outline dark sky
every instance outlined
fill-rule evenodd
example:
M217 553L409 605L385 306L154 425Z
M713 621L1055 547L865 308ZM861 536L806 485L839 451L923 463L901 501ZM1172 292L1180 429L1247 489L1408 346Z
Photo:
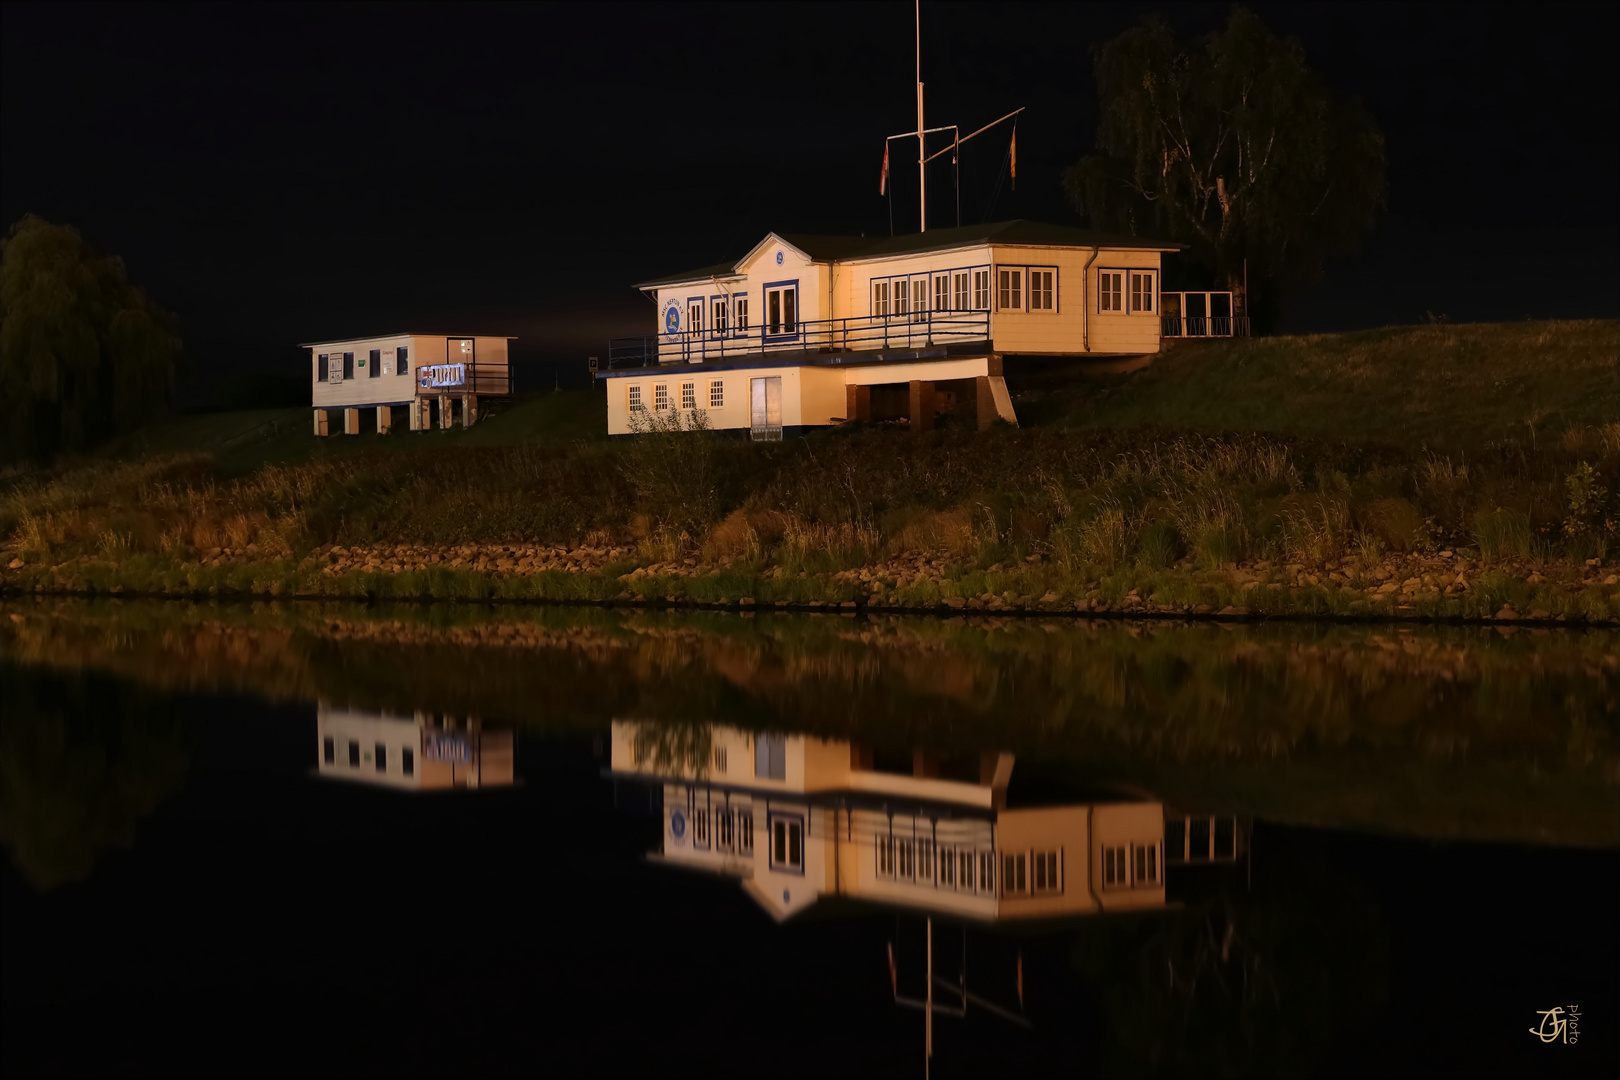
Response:
M646 277L739 255L769 230L887 233L890 207L875 191L883 137L914 125L912 7L908 4L478 6L4 5L0 209L7 224L28 212L79 227L95 247L124 257L135 280L180 317L197 370L185 396L200 401L232 374L262 364L301 369L297 341L406 329L516 333L529 384L548 383L553 362L578 375L609 334L650 331L653 307L629 287ZM1272 28L1297 37L1336 93L1361 97L1388 137L1390 212L1362 249L1289 301L1285 329L1327 330L1418 321L1430 312L1461 320L1620 315L1620 98L1616 4L1542 5L1254 4ZM1187 34L1219 26L1227 4L923 4L928 122L976 127L1020 105L1019 181L992 198L1007 142L1000 132L970 145L961 176L963 222L1016 217L1075 222L1059 191L1060 170L1092 147L1096 109L1090 49L1153 11ZM900 232L916 229L916 172L897 163L893 217ZM932 224L955 223L949 167L931 174Z

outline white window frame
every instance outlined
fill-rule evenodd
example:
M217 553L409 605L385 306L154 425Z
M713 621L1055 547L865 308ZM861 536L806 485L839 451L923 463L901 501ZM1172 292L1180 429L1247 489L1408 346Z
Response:
M1002 896L1017 896L1030 895L1029 854L1027 850L1002 850Z
M991 310L991 287L992 271L988 268L972 270L973 282L973 310Z
M1109 268L1098 269L1097 296L1097 314L1124 314L1128 287L1129 270L1123 267Z
M769 846L769 865L772 871L805 874L806 839L805 820L802 814L772 812L768 816L767 829ZM792 847L792 835L797 832L799 861L795 863L791 861ZM778 859L777 837L779 828L782 834L783 858Z
M733 813L729 807L722 807L715 810L715 820L714 845L716 850L729 852L735 849L735 819Z
M976 891L985 892L995 895L997 890L998 875L997 870L997 853L993 850L986 850L978 853L978 879Z
M894 846L892 835L886 834L877 835L874 846L876 874L880 877L892 879L895 875Z
M1056 314L1058 310L1059 296L1059 277L1058 268L1054 266L1031 266L1026 268L1026 283L1027 310L1033 312Z
M719 379L711 379L708 385L708 407L712 409L724 407L724 381Z
M939 887L956 889L957 851L954 847L939 845L936 850L937 858L937 883Z
M710 332L713 337L724 337L728 333L730 320L729 315L729 302L727 297L723 295L710 297L711 316L710 321Z
M1058 849L1034 850L1031 853L1030 891L1032 895L1062 894L1064 890L1064 865L1063 848Z
M1132 269L1130 275L1128 306L1131 314L1155 315L1157 308L1156 271Z
M736 850L741 853L752 853L754 849L753 839L754 827L753 810L752 805L738 807L736 811Z
M738 336L747 336L749 323L749 299L747 295L736 295L734 299L734 334Z
M934 297L933 310L942 312L952 310L951 275L947 273L935 275L934 280Z
M631 412L645 411L646 407L643 399L642 386L638 384L627 384L627 410Z
M1025 267L1017 266L997 265L995 269L996 281L996 311L1019 312L1024 311L1027 294L1024 288Z
M910 293L909 278L893 279L891 291L892 303L891 311L894 316L910 316Z
M680 385L680 409L685 410L693 410L697 408L696 397L696 381L683 381Z
M929 309L929 283L927 277L916 277L911 280L912 302L911 306L913 322L926 322Z
M802 333L803 314L798 301L798 280L769 283L765 284L766 318L762 330L767 340L794 340ZM774 313L772 309L773 299L777 303ZM791 307L791 323L787 315ZM773 314L777 321L771 322Z
M688 325L686 329L691 333L701 333L704 322L704 308L706 301L704 297L693 297L687 299L687 319Z
M1105 889L1157 888L1163 883L1164 865L1162 842L1152 843L1129 842L1122 844L1109 844L1102 847L1102 882ZM1139 861L1143 872L1137 873Z
M969 302L970 294L969 287L970 273L965 271L960 271L952 273L953 285L953 301L951 306L953 310L970 310Z
M670 406L669 389L667 383L658 383L653 385L653 408L655 412L668 410Z
M914 880L916 871L915 861L916 853L916 845L914 837L904 836L898 836L894 838L895 860L895 876L897 880Z
M880 317L887 317L890 313L890 281L886 280L871 280L871 316L875 318Z

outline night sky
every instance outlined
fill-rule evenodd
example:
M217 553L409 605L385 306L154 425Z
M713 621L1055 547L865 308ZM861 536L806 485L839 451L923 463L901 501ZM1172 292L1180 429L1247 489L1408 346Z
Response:
M550 387L555 369L577 384L609 334L649 332L654 308L630 287L639 279L741 255L768 230L887 234L891 205L876 193L883 137L914 126L912 5L267 6L7 5L3 8L3 219L30 212L79 227L96 248L123 256L135 281L179 316L194 366L181 400L217 400L232 377L265 366L303 374L299 341L409 329L515 333L523 384ZM1284 330L1334 330L1419 321L1429 312L1459 321L1620 315L1620 135L1615 4L1506 6L1252 5L1275 30L1298 37L1334 92L1361 97L1388 137L1390 212L1362 250L1289 298ZM1218 27L1227 4L922 5L928 123L976 127L1020 105L1018 190L997 183L1006 148L1005 128L970 145L961 173L962 222L1021 217L1077 224L1059 189L1060 170L1092 148L1096 115L1091 48L1156 10L1183 34ZM892 215L897 232L916 229L916 171L897 151ZM931 224L956 223L949 165L930 173Z

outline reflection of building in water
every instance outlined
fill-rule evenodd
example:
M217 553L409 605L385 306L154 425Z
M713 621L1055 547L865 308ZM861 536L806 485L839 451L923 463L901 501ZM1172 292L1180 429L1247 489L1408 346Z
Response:
M413 718L338 708L321 701L317 708L319 756L318 774L324 778L357 781L409 791L508 786L514 783L513 734L509 731L484 729L477 719L460 720L419 712Z
M778 920L793 916L824 896L841 896L979 920L1047 918L1164 906L1164 807L1156 801L1007 809L1005 796L1014 761L1011 754L984 754L975 776L943 777L939 762L919 752L909 774L875 770L871 753L853 744L794 735L763 735L718 726L684 747L671 748L653 725L619 721L613 724L611 771L615 780L645 782L662 795L662 860L733 877Z

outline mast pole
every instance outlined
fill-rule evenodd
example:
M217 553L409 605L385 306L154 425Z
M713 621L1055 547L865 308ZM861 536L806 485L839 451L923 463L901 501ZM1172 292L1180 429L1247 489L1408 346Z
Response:
M915 0L914 6L916 37L916 68L918 149L919 179L919 232L926 232L926 162L924 128L924 89L920 71L920 0Z

